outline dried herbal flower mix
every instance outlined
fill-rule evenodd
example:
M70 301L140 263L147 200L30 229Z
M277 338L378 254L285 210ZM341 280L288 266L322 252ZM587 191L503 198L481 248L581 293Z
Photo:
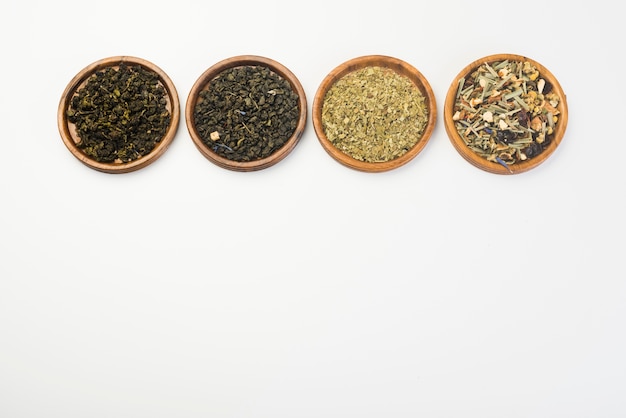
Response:
M357 160L368 162L383 162L395 159L405 154L420 140L427 124L428 114L424 96L410 79L390 69L376 66L370 66L350 72L335 82L325 95L322 107L322 126L329 141L339 150Z
M258 65L232 67L225 70L209 82L207 87L200 93L198 101L194 110L195 126L201 139L217 154L232 161L243 162L258 160L269 156L282 147L295 132L300 113L298 102L299 97L288 81L267 67Z
M481 65L467 77L460 79L455 101L453 119L456 129L468 147L482 157L507 167L512 164L535 157L542 152L552 140L560 113L558 108L561 98L554 92L551 84L543 78L537 68L528 61L517 61L505 60Z
M121 64L118 68L109 67L93 74L72 98L66 114L69 122L75 125L77 134L80 140L77 145L85 154L100 162L130 162L150 153L166 134L171 122L171 115L168 109L167 92L161 83L157 74L138 65Z

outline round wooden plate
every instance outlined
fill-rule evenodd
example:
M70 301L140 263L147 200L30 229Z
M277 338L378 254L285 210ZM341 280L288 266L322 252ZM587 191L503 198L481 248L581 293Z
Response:
M186 104L186 124L190 135L196 147L207 159L220 167L235 171L247 172L264 169L274 165L282 160L295 148L303 134L306 125L307 113L307 104L305 92L297 77L285 66L274 60L264 57L252 55L243 55L226 59L217 63L209 68L197 79L190 92ZM230 160L216 153L203 141L196 128L194 111L200 97L200 93L208 87L209 82L225 70L241 66L262 66L268 68L279 76L288 81L294 91L298 96L299 116L295 131L283 146L275 151L269 156L261 159L243 162Z
M96 61L79 72L68 84L59 103L57 119L60 134L65 145L76 158L89 167L102 172L111 173L125 173L134 171L149 165L161 156L167 149L176 135L180 117L180 108L178 95L173 83L166 73L152 63L140 58L128 56L116 56ZM171 122L166 134L152 152L138 159L129 162L111 163L100 162L85 154L77 145L80 141L74 125L68 121L67 112L72 98L94 73L109 67L118 67L122 64L137 65L158 75L160 81L167 93L167 107L171 114Z
M426 78L415 68L409 64L397 58L379 55L370 55L352 59L338 66L325 77L318 89L313 102L313 125L319 141L326 152L338 162L350 168L365 172L382 172L391 170L406 164L418 155L426 145L435 127L437 116L436 100L431 87ZM322 122L322 111L325 95L334 83L349 73L367 67L382 67L390 69L397 73L410 79L424 96L428 112L428 121L420 139L410 150L403 155L393 160L382 162L366 162L358 160L344 153L334 146L325 134Z
M516 174L524 172L536 167L550 157L562 141L568 123L568 113L566 97L557 79L549 70L539 63L529 58L513 54L494 54L474 61L465 67L452 82L447 94L444 106L444 122L446 131L453 146L466 161L485 171L497 174ZM504 60L519 61L527 61L534 65L540 73L540 77L552 84L553 90L560 98L560 102L557 108L560 112L558 121L556 125L552 140L544 150L535 157L508 165L508 168L497 162L490 161L477 154L468 147L458 132L453 119L457 92L460 80L467 77L483 64L504 61Z

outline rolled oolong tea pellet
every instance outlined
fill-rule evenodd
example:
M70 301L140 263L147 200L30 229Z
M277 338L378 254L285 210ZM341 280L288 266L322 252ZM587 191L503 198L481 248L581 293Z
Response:
M118 68L108 67L93 74L72 98L66 114L69 122L75 125L77 134L80 140L77 145L85 154L99 162L114 163L127 163L149 154L164 137L171 123L171 115L168 109L167 92L161 83L157 74L138 65L121 64Z
M349 73L335 82L325 95L322 107L322 125L326 136L337 149L357 160L368 162L386 162L397 158L407 153L421 138L428 121L428 111L423 94L409 78L386 68L375 66L369 66Z
M298 101L299 97L288 81L267 67L259 65L234 67L224 70L208 83L207 87L200 92L198 101L194 110L195 126L202 141L217 154L232 161L241 162L254 161L268 157L283 146L295 132L300 112Z

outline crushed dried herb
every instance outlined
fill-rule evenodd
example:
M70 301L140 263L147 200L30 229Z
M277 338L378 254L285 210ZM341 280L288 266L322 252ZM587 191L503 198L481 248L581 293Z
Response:
M467 77L460 79L455 101L453 118L457 131L469 148L487 160L499 163L510 170L510 165L535 157L541 153L552 141L560 112L558 108L561 98L554 92L551 84L543 78L536 66L527 61L518 61L505 60L482 64Z
M138 65L128 65L121 63L118 68L108 67L93 74L72 98L66 114L69 122L75 125L79 141L77 145L84 153L99 162L130 162L150 153L166 134L171 122L171 116L168 106L167 92L161 83L157 74Z
M253 161L268 157L283 146L295 132L300 113L298 102L299 97L288 81L267 67L259 65L233 67L225 70L208 83L207 87L200 92L194 111L195 126L202 141L219 155L232 161L242 162Z
M349 73L335 82L325 95L322 107L322 125L326 136L337 149L357 160L368 162L383 162L395 159L403 155L416 145L422 136L428 121L428 111L423 94L409 78L390 69L377 66L368 66Z

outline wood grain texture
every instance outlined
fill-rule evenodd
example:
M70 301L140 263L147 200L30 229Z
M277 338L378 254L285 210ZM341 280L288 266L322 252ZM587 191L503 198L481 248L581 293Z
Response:
M76 158L84 164L89 167L102 172L115 174L132 172L147 166L155 161L166 151L176 135L180 118L180 106L178 94L174 84L166 73L154 64L144 59L130 56L115 56L96 61L82 70L70 81L63 94L58 107L57 122L60 134L65 145ZM124 163L109 163L99 162L86 155L77 145L80 141L74 125L68 121L67 110L74 95L84 85L91 75L103 69L110 67L118 67L122 64L137 65L158 75L160 82L164 87L167 93L167 107L171 114L171 123L165 135L152 152L136 160Z
M395 169L406 164L417 156L426 145L436 125L437 115L436 99L431 87L427 80L416 68L401 60L393 57L378 55L369 55L355 58L343 63L330 72L321 83L314 98L312 113L314 129L321 145L330 156L340 163L350 168L365 172L382 172ZM332 87L335 82L347 74L359 69L374 66L388 68L399 74L408 77L424 96L426 106L428 110L428 121L420 140L405 154L393 160L382 162L366 162L355 159L336 148L329 140L324 131L322 121L322 111L324 99L328 90Z
M208 68L197 80L193 86L187 98L185 116L188 131L197 149L211 162L223 168L235 171L247 172L261 170L272 166L283 160L295 147L300 140L305 130L307 118L307 101L305 92L299 80L290 70L280 63L270 58L252 55L242 55L225 59ZM197 131L194 116L194 110L200 94L212 79L225 70L241 66L265 66L289 82L292 88L298 95L299 116L296 128L293 134L282 147L266 158L245 162L232 161L217 154L208 146L204 142Z
M444 125L449 138L453 146L466 161L478 168L491 173L508 175L522 173L537 167L552 155L563 139L567 127L568 115L566 96L557 79L547 68L530 58L514 54L494 54L477 60L467 65L452 82L447 93L444 105ZM554 137L551 143L537 156L524 161L509 165L510 171L496 162L491 162L475 153L467 146L457 131L453 117L455 104L459 81L463 78L468 76L479 67L486 63L491 63L504 60L519 61L528 61L537 67L542 78L546 80L552 84L554 92L559 95L561 100L557 108L560 112L559 120L555 127Z

